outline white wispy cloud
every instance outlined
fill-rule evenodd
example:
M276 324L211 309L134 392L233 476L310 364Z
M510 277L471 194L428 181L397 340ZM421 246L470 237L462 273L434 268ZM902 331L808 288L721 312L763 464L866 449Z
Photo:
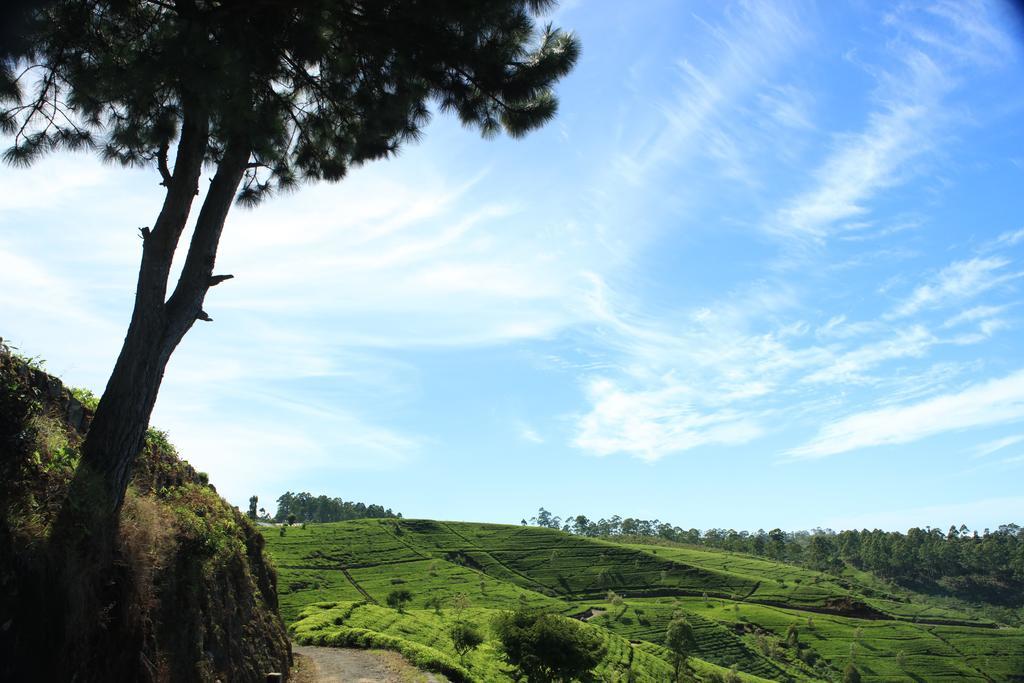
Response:
M894 359L923 356L931 346L938 343L938 339L921 325L916 325L908 329L899 331L891 338L863 345L839 355L828 365L805 376L801 381L811 383L855 383L867 380L863 373L886 361Z
M648 461L707 445L739 445L760 437L766 430L766 420L787 377L827 362L830 353L816 345L799 346L811 328L801 320L775 326L771 332L752 331L758 318L789 309L793 302L789 294L775 283L756 283L734 298L723 298L669 319L640 313L599 278L595 278L590 304L598 324L594 334L608 351L615 351L618 360L595 372L584 372L581 380L588 409L576 417L574 446L598 455L622 453Z
M617 162L620 175L636 185L642 184L651 171L665 164L678 165L695 155L706 155L720 165L721 171L728 177L750 183L751 175L740 147L723 116L746 98L756 99L766 80L809 36L801 24L797 10L787 3L742 3L730 6L726 21L716 25L695 17L695 25L701 28L699 37L707 42L708 60L681 59L676 63L680 83L672 99L658 106L663 118L642 136ZM773 117L790 125L803 123L807 116L798 101L783 102L769 92L760 103Z
M917 12L903 18L890 14L891 21L913 37L917 41L962 62L985 66L1002 66L1013 59L1017 50L1014 39L1001 28L1013 20L1010 7L1001 7L1001 3L984 0L940 0L922 5L923 12Z
M13 172L4 173L4 181L0 186L0 205L7 211L28 211L55 207L70 208L88 200L90 194L123 171L99 163L83 154L70 155L53 155L40 160L35 166L32 173L19 169ZM5 137L1 142L5 147L8 143Z
M764 229L771 234L799 240L821 241L834 232L840 222L867 214L869 201L880 191L906 180L905 166L934 147L936 128L943 118L939 106L943 97L954 85L928 54L918 50L908 50L902 55L905 74L886 74L882 79L900 82L886 87L880 108L869 115L867 124L863 132L838 136L835 150L813 175L817 182L813 188L789 201L764 223Z
M818 458L870 447L909 443L945 432L1014 422L1024 419L1024 369L1003 377L972 385L958 392L940 395L912 404L895 406L861 412L841 418L823 426L815 437L803 445L790 450L789 455L794 458Z
M887 317L896 318L910 316L924 309L940 307L970 299L1007 282L1024 277L1024 273L1004 270L1012 261L1000 256L978 257L953 263L942 270L929 282L916 288L908 298L889 313Z
M981 65L1005 68L1018 53L1013 40L1002 28L1007 20L991 1L944 1L929 3L898 3L884 13L882 22L892 34L884 53L898 65L863 64L866 71L877 79L876 109L868 115L866 126L858 133L838 134L835 150L815 172L816 186L790 200L766 220L763 227L767 232L797 241L820 242L846 229L843 223L852 220L864 225L875 198L886 190L905 183L922 172L921 160L937 149L951 122L963 117L949 102L949 95L960 89L970 68ZM874 237L891 234L892 226ZM854 239L863 239L863 234L854 232Z
M985 304L972 307L961 312L946 320L943 324L943 328L947 329L970 323L990 321L1003 313L1009 309L1010 305L989 305Z
M1016 434L977 445L972 451L973 457L978 458L984 457L1024 441L1024 434Z
M757 99L762 109L767 112L774 121L784 127L804 131L814 128L810 112L812 108L814 99L811 93L790 84L772 86L758 95Z
M518 433L520 438L531 443L537 444L541 444L545 442L545 439L537 432L535 428L525 422L520 421L517 424Z
M1003 232L987 245L989 249L996 248L1002 248L1015 246L1024 242L1024 228L1016 230Z
M17 253L0 241L0 309L13 318L3 322L14 323L13 315L41 314L51 317L74 320L90 325L103 324L102 319L90 313L86 300L72 282L47 268L33 258Z
M393 347L478 345L547 337L579 321L579 301L585 286L581 273L588 270L602 271L631 248L620 242L614 255L587 229L546 211L546 206L517 206L490 196L496 180L480 174L452 182L426 163L422 168L377 171L370 167L339 186L305 187L300 195L280 198L257 212L231 215L219 261L223 270L239 275L223 291L217 290L210 305L230 314L262 315L297 329L316 329L339 345ZM336 207L352 205L353 211L339 212Z
M735 445L745 443L761 435L763 430L756 420L740 412L728 409L712 411L699 409L694 400L695 394L689 386L667 379L659 388L634 391L624 389L610 379L594 379L587 388L587 396L593 407L590 412L580 419L574 445L601 456L617 453L628 453L648 461L654 461L667 455L706 445Z
M817 327L815 331L816 336L823 339L846 339L863 335L878 330L878 324L873 321L857 321L849 322L845 313L831 317L826 323Z
M644 314L594 275L589 303L602 346L619 354L618 361L595 372L583 372L582 383L589 410L577 417L574 445L597 454L622 452L648 461L708 444L735 445L760 436L767 430L802 419L833 420L832 431L846 424L834 414L850 408L834 399L855 387L871 387L879 393L877 403L900 409L899 401L924 399L948 388L949 382L966 368L962 364L938 363L922 373L912 368L939 346L975 344L985 340L996 328L946 339L936 335L924 322L897 325L883 320L850 321L840 314L816 326L790 316L798 311L798 301L778 283L762 283L676 316ZM609 367L620 369L618 376L607 371Z

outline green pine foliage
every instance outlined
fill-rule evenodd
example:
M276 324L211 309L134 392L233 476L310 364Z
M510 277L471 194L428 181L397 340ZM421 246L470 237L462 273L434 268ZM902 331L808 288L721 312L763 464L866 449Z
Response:
M581 51L576 37L535 20L555 3L543 0L506 0L484 3L325 0L306 0L300 3L254 2L228 5L103 0L39 3L11 18L20 21L19 39L0 58L0 117L0 130L14 138L4 157L9 164L28 165L53 149L94 149L108 160L127 166L153 166L169 179L169 151L185 127L204 131L207 159L221 162L230 148L241 146L252 156L237 200L247 206L308 180L339 181L353 166L394 155L402 144L417 139L431 115L430 103L488 137L503 131L516 138L551 121L558 108L553 86L572 69ZM36 67L38 79L18 79L26 67Z

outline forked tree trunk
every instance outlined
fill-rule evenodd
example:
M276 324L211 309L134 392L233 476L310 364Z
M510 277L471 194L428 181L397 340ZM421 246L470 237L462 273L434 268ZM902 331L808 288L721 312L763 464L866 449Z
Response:
M193 120L186 114L174 168L160 214L152 230L142 228L143 250L132 319L119 355L98 406L82 448L82 458L69 496L64 531L90 544L90 554L111 556L116 533L117 521L136 456L144 445L145 435L167 363L178 344L197 319L209 319L201 308L209 287L221 280L212 276L218 244L226 218L249 158L248 148L241 142L227 144L198 216L181 275L171 296L167 296L169 275L173 258L196 195L208 141L208 118L200 112Z
M47 659L56 679L71 679L106 669L131 677L131 672L117 669L117 664L91 661L104 639L119 639L128 606L120 604L124 588L118 584L116 565L119 515L136 456L140 452L165 369L171 354L197 319L210 319L201 309L208 288L225 278L212 276L217 248L226 218L249 159L248 147L242 142L227 143L198 216L181 275L170 297L166 296L172 261L196 195L209 139L208 118L203 111L191 117L187 106L172 175L165 173L166 196L153 230L142 228L143 250L133 313L123 345L82 446L82 457L50 539L50 576L40 578L39 642L51 642L59 656ZM107 614L105 623L97 621L100 614Z

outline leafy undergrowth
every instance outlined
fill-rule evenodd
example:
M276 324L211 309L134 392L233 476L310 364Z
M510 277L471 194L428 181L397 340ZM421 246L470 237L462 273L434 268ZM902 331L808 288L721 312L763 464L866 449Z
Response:
M102 597L75 585L76 577L89 575L89 569L61 566L67 556L50 538L79 461L79 449L97 400L87 391L69 390L35 364L13 354L0 343L0 625L0 680L46 680L66 677L60 651L87 649L88 656L74 663L79 677L90 680L201 680L263 681L267 672L286 670L290 654L286 633L277 611L276 576L265 556L263 537L241 514L218 495L205 476L180 459L164 433L151 429L136 464L121 513L115 570ZM75 644L76 634L99 621L105 637L98 643Z
M881 584L840 577L736 553L686 548L617 544L535 527L414 520L360 520L267 531L268 547L281 575L282 613L300 639L317 638L361 646L383 636L430 649L441 661L458 663L443 628L461 608L484 628L495 611L529 606L587 619L587 627L601 630L609 650L598 680L627 680L631 652L633 680L662 681L671 658L662 646L669 621L680 612L690 621L697 642L690 663L702 680L725 680L731 668L740 675L772 680L839 680L851 660L866 681L1024 681L1024 630L1000 626L902 590L890 591ZM473 680L503 680L504 665L490 640L467 659L466 674ZM384 607L386 595L397 588L408 590L413 597L405 616Z
M409 610L403 613L364 602L344 603L326 602L306 607L292 629L295 637L302 644L392 649L400 652L419 667L443 674L453 681L514 681L501 657L497 643L490 633L489 625L499 609L469 608L458 610ZM599 635L607 653L594 672L597 681L671 681L672 671L667 652L660 648L639 647L622 637L595 626L584 625ZM458 620L469 622L488 635L483 644L462 659L456 653L448 636L450 626ZM701 662L695 670L705 678L728 674L725 669ZM743 675L738 678L743 681L765 680Z

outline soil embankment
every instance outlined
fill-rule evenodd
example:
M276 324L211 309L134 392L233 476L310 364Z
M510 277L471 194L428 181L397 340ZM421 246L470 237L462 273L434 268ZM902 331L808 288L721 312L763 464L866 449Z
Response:
M32 361L14 354L0 342L0 680L260 681L270 672L288 671L291 647L277 609L276 573L264 553L264 539L248 519L219 496L206 477L180 458L163 433L151 429L137 460L120 518L114 567L98 584L85 582L91 568L67 565L67 557L78 558L51 542L51 534L78 466L78 449L89 427L94 399L85 392L72 392ZM91 586L103 585L99 595Z

